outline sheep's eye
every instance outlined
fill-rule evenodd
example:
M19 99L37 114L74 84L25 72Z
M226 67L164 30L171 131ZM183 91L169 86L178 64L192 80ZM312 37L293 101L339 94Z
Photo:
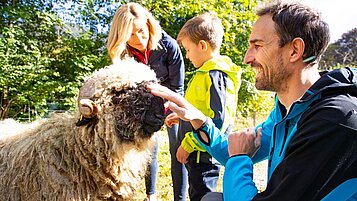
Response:
M94 102L98 100L98 97L93 97L89 99L92 100Z
M114 88L112 91L112 95L113 94L116 96L120 96L121 94L125 94L127 91L128 90L122 89L118 91L117 92Z

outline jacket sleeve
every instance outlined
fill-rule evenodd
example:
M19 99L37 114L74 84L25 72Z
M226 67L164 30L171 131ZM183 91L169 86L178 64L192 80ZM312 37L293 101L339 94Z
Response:
M228 150L228 140L227 135L222 134L219 129L215 127L211 119L207 117L207 120L203 126L202 125L201 131L205 133L209 140L206 144L198 133L194 133L196 138L206 150L209 153L225 167L223 187L223 196L225 201L236 201L243 200L245 201L252 200L257 193L258 192L254 182L253 181L253 162L251 158L246 155L240 155L229 157ZM267 135L266 139L270 138Z
M357 192L356 186L345 186L342 184L357 178L357 156L352 153L357 153L357 148L356 144L357 138L357 115L348 117L349 111L357 106L347 105L339 106L343 101L337 100L335 105L330 102L321 103L326 105L322 107L316 107L305 114L298 123L297 131L288 146L284 158L274 171L269 181L267 188L264 192L258 194L253 200L323 200L326 195L333 194L333 190L342 188L343 193L339 195L339 200L347 200L351 196ZM342 198L347 196L347 199Z
M209 140L207 144L203 139L202 139L200 135L194 132L194 136L204 149L212 156L223 165L225 165L229 157L228 150L228 140L227 135L221 134L221 130L217 128L211 119L207 117L207 121L205 123L202 127L202 130L208 138Z
M210 109L213 113L214 114L212 120L216 127L220 129L221 129L225 120L226 106L226 101L227 93L226 95L227 80L227 76L224 72L216 70L212 70L208 72L211 80L211 85L207 94L206 92L206 100L208 101L207 105L209 105Z
M185 135L184 139L181 141L181 145L184 150L189 153L192 153L194 151L201 151L205 152L206 151L201 145L194 137L192 132L187 132Z
M355 196L357 191L355 186L356 180L357 158L355 154L357 150L356 142L357 138L356 132L357 128L357 114L347 120L348 112L343 112L336 110L337 106L334 106L330 103L331 108L319 108L304 115L298 123L297 131L288 146L282 161L276 168L268 182L266 190L258 194L252 179L252 162L248 157L243 155L232 157L228 160L225 170L223 190L224 201L245 201L249 200L260 201L264 201L287 200L291 201L306 200L335 200L337 199L329 199L334 196L340 200L347 200ZM343 108L351 108L351 106L343 106ZM326 196L331 196L326 199Z
M249 156L245 155L238 155L232 157L227 161L223 178L223 195L224 201L248 201L252 200L258 191L253 180L253 163Z
M256 127L257 130L260 126L263 128L262 141L261 147L252 159L246 155L240 155L229 157L228 150L228 139L227 135L221 133L221 131L217 128L215 126L209 117L201 129L209 139L208 143L205 143L199 134L195 133L196 139L200 142L204 149L220 162L225 167L223 187L223 195L225 201L246 200L252 200L258 191L253 180L253 163L262 161L268 157L269 153L271 134L273 132L275 109L266 121Z
M206 143L201 137L201 136L194 132L194 137L199 141L202 147L224 166L229 158L228 149L228 135L223 133L218 129L210 118L207 118L207 120L203 127L203 131L206 135L210 142ZM254 164L255 163L262 161L268 158L269 154L271 137L273 131L275 119L274 121L274 116L276 112L277 112L275 108L271 113L266 121L257 126L256 129L262 126L262 136L261 147L254 156L252 160Z
M210 70L209 73L211 84L206 94L207 106L211 107L207 110L214 114L212 120L215 126L219 129L221 129L223 125L225 115L226 101L226 82L227 76L222 71L214 70ZM185 137L181 143L182 148L189 153L191 153L195 150L202 151L206 151L200 144L193 136L192 132L186 133Z
M182 96L184 93L184 83L185 71L183 57L180 48L175 40L171 39L167 44L166 42L166 46L168 53L168 57L167 66L169 74L169 81L170 85L169 88L177 93L181 94Z

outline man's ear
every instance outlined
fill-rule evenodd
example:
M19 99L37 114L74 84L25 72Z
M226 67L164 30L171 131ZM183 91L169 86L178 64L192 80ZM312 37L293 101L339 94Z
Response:
M291 43L291 47L290 62L295 62L301 59L302 61L305 48L305 44L303 39L301 38L294 38L292 42Z
M198 44L202 50L206 51L208 48L208 43L204 40L200 40Z

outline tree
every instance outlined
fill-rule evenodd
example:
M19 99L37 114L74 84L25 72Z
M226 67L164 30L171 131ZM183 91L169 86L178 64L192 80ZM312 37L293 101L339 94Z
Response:
M325 69L330 69L339 66L357 66L357 28L355 28L343 34L342 37L332 44L330 44L323 56L321 62L321 66Z
M67 110L75 105L75 97L85 75L98 68L99 64L104 63L109 63L108 57L102 56L106 53L102 49L103 41L94 40L88 32L73 34L73 28L65 24L58 16L51 12L45 10L50 9L41 4L37 4L33 2L20 2L13 1L13 3L2 3L0 9L1 16L0 37L0 101L1 105L0 112L0 119L11 117L21 117L30 108L36 109L38 116L43 116L48 107L50 102L60 102L60 107Z
M49 107L48 103L55 102L59 108L67 110L74 107L77 91L85 75L110 63L106 50L106 39L112 17L119 6L129 2L125 0L115 1L98 0L94 1L90 0L85 1L79 0L68 1L58 0L41 1L37 0L15 0L9 1L1 0L0 15L0 101L1 105L0 118L21 116L30 107L35 109L41 117ZM243 79L238 106L239 110L245 115L256 109L256 105L262 105L261 110L267 102L257 92L254 87L254 73L251 68L242 63L252 25L256 17L253 11L257 4L257 0L215 0L209 1L203 0L198 2L191 0L186 1L178 0L143 0L138 2L152 12L159 21L165 31L175 38L185 22L194 16L209 10L215 11L220 17L225 28L225 35L221 49L221 53L228 56L243 69ZM190 62L186 60L186 84L195 70Z

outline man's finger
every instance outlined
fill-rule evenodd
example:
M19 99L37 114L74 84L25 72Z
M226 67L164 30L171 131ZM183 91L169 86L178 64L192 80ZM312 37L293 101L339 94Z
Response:
M147 86L147 90L148 88L153 95L161 97L165 99L169 100L168 97L170 96L169 91L171 90L169 90L165 87L159 84L155 83L149 83Z
M260 128L262 127L258 128L256 132L255 145L256 147L260 147L261 143L262 135L262 128Z
M182 108L176 105L175 103L171 102L169 104L169 109L175 113L176 113L178 117L183 118L185 117L185 110Z

